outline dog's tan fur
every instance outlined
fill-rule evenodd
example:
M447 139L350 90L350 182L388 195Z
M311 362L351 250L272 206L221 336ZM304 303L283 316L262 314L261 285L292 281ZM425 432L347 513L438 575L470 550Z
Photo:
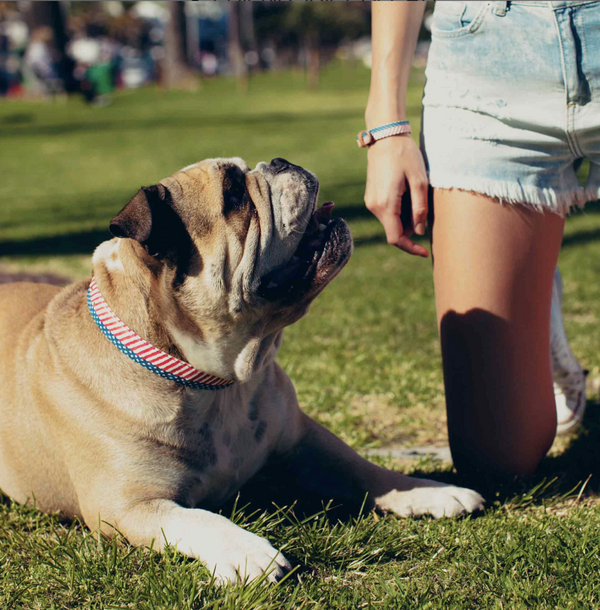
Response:
M208 510L224 502L269 461L285 459L287 475L305 489L360 502L368 492L371 505L401 515L453 515L480 507L482 498L468 490L407 477L370 464L299 410L292 383L274 360L284 327L305 314L312 299L336 276L351 254L350 236L342 222L337 225L336 241L308 289L295 300L261 298L259 290L262 277L288 263L295 251L315 206L317 183L313 175L293 165L281 172L264 163L251 172L241 159L208 160L185 169L137 194L110 225L118 237L99 246L93 257L93 273L108 304L127 325L156 346L212 374L237 382L220 392L189 389L152 374L119 352L102 334L88 312L86 297L89 279L63 288L21 283L0 287L0 346L5 364L0 372L0 488L19 503L34 499L41 510L80 516L94 529L102 518L107 534L115 526L133 543L163 548L165 539L189 555L201 558L220 580L257 575L268 569L273 580L290 564L269 543Z

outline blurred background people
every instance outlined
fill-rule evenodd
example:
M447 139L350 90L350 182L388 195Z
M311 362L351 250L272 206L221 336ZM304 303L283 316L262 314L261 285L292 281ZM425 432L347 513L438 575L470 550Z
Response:
M28 91L33 97L46 97L56 95L64 89L58 66L58 53L53 44L52 30L48 27L40 27L32 32L23 60L23 73Z
M99 2L63 1L8 2L0 0L0 96L27 94L50 99L58 93L82 94L86 101L99 105L107 104L114 89L135 88L153 83L169 88L193 88L198 86L201 78L227 75L236 77L244 89L249 79L256 72L298 67L305 70L308 88L319 87L319 71L333 59L368 64L370 56L370 3L352 3L345 6L297 3L155 2L144 0L136 2L107 1ZM427 54L428 32L423 27L423 44L419 46L418 54Z

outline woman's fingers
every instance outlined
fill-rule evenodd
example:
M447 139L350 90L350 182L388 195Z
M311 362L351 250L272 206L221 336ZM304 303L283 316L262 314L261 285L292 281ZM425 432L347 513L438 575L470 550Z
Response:
M428 257L428 251L422 246L413 242L410 237L415 230L420 236L424 234L428 208L428 181L422 156L416 144L411 139L402 137L392 137L379 142L369 150L369 158L365 199L366 206L379 220L385 229L387 242L410 254L424 257ZM409 192L403 197L408 187Z
M420 236L424 235L427 218L428 208L428 182L425 173L406 178L409 184L411 200L412 214L412 222L415 232Z
M404 231L401 223L399 214L393 214L385 213L377 216L385 230L387 242L410 254L428 258L428 251L422 246L413 242L408 236L413 232Z

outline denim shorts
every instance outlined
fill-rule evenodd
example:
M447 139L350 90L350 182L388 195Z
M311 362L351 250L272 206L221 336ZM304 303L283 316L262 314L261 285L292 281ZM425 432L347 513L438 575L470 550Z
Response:
M432 40L428 60L423 101L422 145L432 187L455 188L482 193L507 203L523 203L542 211L548 210L564 216L572 206L582 207L588 201L600 198L600 0L574 0L570 1L459 2L438 0L431 22ZM577 171L584 158L590 161L590 172L585 186L578 181Z

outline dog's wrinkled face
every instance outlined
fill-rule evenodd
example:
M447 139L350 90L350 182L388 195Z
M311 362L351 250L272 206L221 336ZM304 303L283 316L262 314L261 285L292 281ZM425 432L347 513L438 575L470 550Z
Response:
M197 368L225 377L243 380L275 353L282 328L303 316L310 303L339 272L352 253L352 239L346 223L340 219L331 219L332 204L326 203L317 211L318 180L313 174L282 159L275 159L270 163L259 163L253 171L239 158L206 160L183 169L157 185L141 189L109 226L113 235L132 239L141 244L140 257L152 272L155 287L150 299L159 304L164 323L181 352Z

